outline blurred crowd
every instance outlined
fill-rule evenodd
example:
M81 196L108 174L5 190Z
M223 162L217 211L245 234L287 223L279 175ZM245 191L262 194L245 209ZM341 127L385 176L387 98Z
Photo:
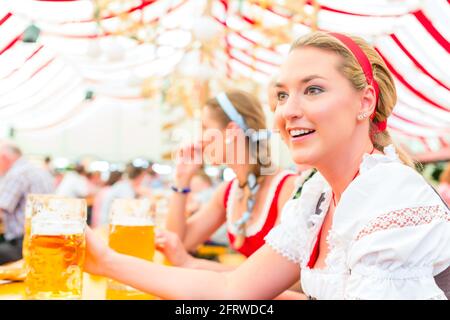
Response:
M9 142L2 142L0 148L0 264L21 259L23 230L24 226L24 214L27 194L54 194L71 198L86 198L88 209L87 223L92 227L99 227L108 224L108 216L113 200L119 198L140 198L167 195L170 177L165 177L157 173L153 168L154 163L150 161L140 161L138 166L131 160L123 170L94 171L88 170L87 166L81 163L77 163L72 167L62 169L54 167L51 157L47 156L39 164L26 158L17 145ZM192 181L191 187L192 191L189 195L186 210L187 217L194 214L202 205L208 201L217 182L201 170ZM222 232L222 237L214 237L216 241L222 243L226 242L226 234Z
M99 227L108 224L108 216L113 200L120 198L151 198L155 195L166 194L168 199L169 186L171 178L160 175L153 169L154 165L153 161L141 162L138 166L131 161L125 165L125 170L90 171L81 163L77 163L73 167L62 170L54 168L51 157L45 157L40 165L28 160L17 145L9 142L2 142L0 150L0 264L16 260L21 258L25 203L27 194L53 194L73 198L85 198L88 206L88 224L92 227ZM222 175L215 177L208 176L202 169L193 178L190 183L191 191L187 197L186 212L186 218L190 217L211 199L214 190L223 179ZM450 163L442 172L435 188L446 203L450 205ZM224 224L208 241L214 244L226 245L228 241Z

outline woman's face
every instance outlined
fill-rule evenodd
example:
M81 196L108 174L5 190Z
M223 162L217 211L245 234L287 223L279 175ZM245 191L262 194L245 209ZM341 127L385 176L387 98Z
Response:
M276 85L278 102L275 111L275 123L291 152L294 161L298 163L316 166L322 161L331 161L336 153L346 149L355 137L354 133L357 122L357 117L361 104L361 95L338 70L342 58L335 53L311 47L304 47L292 50L281 68L279 80Z
M213 165L220 165L224 163L225 159L225 138L225 129L222 124L218 121L211 110L209 106L203 108L201 117L202 129L202 138L203 156Z

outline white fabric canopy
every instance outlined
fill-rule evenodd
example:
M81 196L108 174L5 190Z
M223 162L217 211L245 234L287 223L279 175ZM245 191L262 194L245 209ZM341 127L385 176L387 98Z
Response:
M86 0L70 1L0 0L0 124L13 127L18 131L39 133L54 127L64 128L74 121L87 117L91 110L116 102L133 104L148 99L142 95L142 82L151 77L162 79L176 69L186 74L196 74L211 80L221 77L229 80L246 78L264 87L275 73L289 47L289 43L283 42L281 30L288 30L291 36L298 36L310 31L308 23L294 20L284 1L242 1L212 0L210 23L200 22L207 0L146 0L122 2L122 7L116 6L114 13L106 13L96 22L95 2ZM423 159L428 160L450 158L450 27L450 0L396 1L392 0L344 1L321 0L316 24L320 30L356 33L374 44L387 63L395 78L398 91L398 104L388 122L388 128L398 142ZM200 33L207 37L209 31L216 39L210 69L195 68L199 63L194 36ZM152 42L140 42L125 36L115 35L127 23L118 12L124 12L142 22L141 34ZM32 23L41 30L36 43L23 43L24 31ZM85 101L87 89L93 91L95 100ZM308 1L305 11L311 11L313 2Z

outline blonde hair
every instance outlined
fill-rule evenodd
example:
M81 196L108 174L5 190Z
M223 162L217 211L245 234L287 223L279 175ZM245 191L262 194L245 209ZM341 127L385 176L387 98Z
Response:
M256 131L264 129L267 129L266 122L266 118L261 104L258 99L251 94L241 90L230 90L225 93L230 101L237 111L243 118L248 128ZM256 156L257 164L257 173L259 173L261 167L269 167L271 166L269 145L267 140L263 140L256 142L256 147L250 149L258 151ZM210 108L214 118L215 118L224 129L231 120L224 111L216 98L212 98L206 101L206 106Z
M374 78L377 82L379 87L379 96L373 120L371 120L369 132L372 142L375 148L381 151L389 144L393 144L400 159L403 163L414 168L415 164L408 154L401 148L393 143L391 136L387 130L379 131L375 123L386 121L391 114L396 103L397 99L395 84L393 78L384 61L374 48L368 44L365 40L359 37L347 35L361 48L371 63ZM368 85L367 81L361 66L350 50L339 40L332 35L325 32L318 31L303 36L296 40L291 47L290 51L303 47L313 47L333 52L342 57L343 63L339 66L339 70L352 84L356 90L361 90Z

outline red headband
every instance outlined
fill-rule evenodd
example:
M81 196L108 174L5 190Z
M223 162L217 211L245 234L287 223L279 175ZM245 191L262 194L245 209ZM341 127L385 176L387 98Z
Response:
M377 102L373 113L371 114L370 119L373 120L375 116L375 113L379 97L379 87L377 82L374 78L371 64L368 58L362 49L349 37L339 33L328 33L333 36L342 42L353 54L357 60L361 67L365 75L366 80L368 84L373 86L376 96L376 100ZM381 122L375 123L380 131L385 131L387 123L386 120Z

